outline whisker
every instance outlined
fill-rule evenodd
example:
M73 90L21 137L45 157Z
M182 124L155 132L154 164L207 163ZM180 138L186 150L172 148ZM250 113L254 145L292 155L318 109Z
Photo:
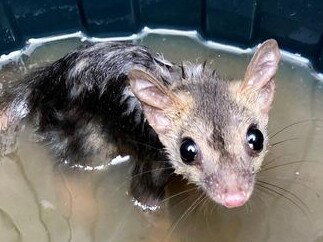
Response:
M255 192L254 194L255 198L256 198L262 203L266 206L266 203L265 202L260 195L260 194ZM256 189L258 188L256 187L255 187Z
M250 210L250 200L245 204L244 208L246 209L246 213L249 214Z
M157 171L161 171L166 170L175 169L172 167L164 167L162 168L157 168L153 169L138 173L137 174L126 177L126 179L131 180L133 178L137 177L141 175L146 174Z
M204 206L204 211L206 212L207 207L208 209L207 203L209 203L209 200L207 196L206 195L203 203L202 205L201 205L203 209Z
M203 212L204 219L206 216L207 209L208 207L206 205L208 201L207 197L205 195L203 199L204 200L200 207L200 210L204 211Z
M295 122L295 123L290 124L275 132L274 134L270 135L269 136L270 139L274 137L287 129L293 127L293 126L309 122L314 122L316 121L323 122L323 120L314 118L315 119L307 119Z
M272 193L271 193L267 190L260 186L259 188L257 184L255 184L255 190L259 191L260 192L265 193L267 195L272 196Z
M254 201L249 199L247 203L248 204L250 205L248 205L250 208L250 213L253 211Z
M291 179L275 176L270 176L270 178L273 178L284 181L292 181L293 183L294 184L301 185L312 192L319 198L321 196L319 192L315 190L311 187L305 184L305 183L295 179ZM266 180L266 177L262 176L258 176L258 180L260 177L260 179L265 178Z
M209 233L210 235L210 223L208 223L207 214L208 209L209 207L207 203L209 202L209 200L207 196L204 196L203 201L200 207L201 212L203 212L203 216L205 221L205 224L207 228L207 230Z
M177 204L172 205L172 207L174 207L178 206L189 199L191 197L189 193L188 195L176 203Z
M287 200L292 204L298 208L306 217L308 217L307 212L298 204L292 199L289 197L284 195L284 194L264 185L260 184L255 184L258 186L266 190L268 192L265 192L269 195L275 194L278 195Z
M278 161L279 161L280 158L293 155L295 154L283 154L281 155L280 155L274 158L267 162L268 161L264 160L264 164L263 164L262 168L265 168L269 165Z
M138 174L126 177L125 176L125 181L120 184L120 186L119 186L115 189L116 193L118 191L132 179L138 176L148 173L155 171L160 171L164 170L173 169L172 167L163 167L165 168L161 168L153 169L139 173Z
M194 188L187 189L183 191L177 193L164 199L160 201L162 203L167 202L169 200L179 196L186 193L190 192L194 190L196 190L195 186Z
M211 213L208 214L208 217L207 215L204 216L207 230L209 235L212 235L210 236L215 237L214 235L213 228L212 230L210 225L211 223L209 221L210 216L209 215L211 214L211 217L212 215L212 210L214 209L215 205L216 204L212 203L213 207L212 205ZM209 201L207 198L206 201Z
M294 161L286 163L280 164L273 166L268 167L264 169L259 170L258 173L264 172L269 170L274 169L276 168L285 166L290 165L302 163L312 163L321 165L323 164L321 161L301 160L296 160L298 161Z
M185 210L185 212L177 219L175 223L171 225L169 233L167 235L163 241L169 241L169 239L171 235L174 231L180 222L184 220L184 218L188 216L190 213L191 212L199 205L202 200L203 202L203 194L201 194L195 201L195 202L191 204L189 208Z
M258 180L257 183L258 186L263 186L267 188L268 189L270 189L276 193L281 195L283 197L291 201L300 208L304 214L308 214L304 212L307 210L308 211L310 211L309 207L307 206L305 202L296 195L290 191L277 185L267 182ZM267 187L268 186L270 186L274 188L278 189L283 192L287 193L290 197L287 196L282 193L277 191L277 190ZM299 204L294 201L291 197L295 198L298 202L304 206L306 210L303 209ZM259 184L260 183L262 184Z
M276 142L272 144L269 144L270 147L273 147L279 144L280 144L291 141L295 140L299 140L301 138L293 137L295 138L291 138Z
M219 206L215 203L214 202L211 210L211 215L213 215L213 212L216 207L218 208Z
M265 184L269 186L274 187L288 194L293 197L300 203L309 211L310 210L306 203L295 194L292 192L286 189L275 184L264 181L259 180L256 182L259 182L263 184Z
M148 143L141 141L131 138L126 138L126 140L134 143L140 144L155 150L157 151L161 151L164 149L156 146L154 146L149 143Z

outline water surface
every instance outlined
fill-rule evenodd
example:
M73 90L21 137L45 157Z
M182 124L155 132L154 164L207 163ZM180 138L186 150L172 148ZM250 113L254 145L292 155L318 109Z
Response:
M256 241L306 241L313 242L323 241L323 165L322 161L323 127L323 83L314 77L309 67L282 61L277 77L277 89L269 126L270 134L274 135L271 140L272 146L267 154L263 169L258 176L259 180L269 183L265 188L258 186L249 203L242 208L228 210L205 200L199 204L199 193L194 191L183 193L188 187L177 177L168 190L169 199L165 200L162 209L155 213L144 213L134 206L128 189L132 160L116 165L105 165L102 170L76 168L72 169L58 165L48 153L45 147L33 142L32 131L28 126L20 133L16 145L8 145L6 154L0 160L0 241L115 241L119 242L134 241L152 242L157 241L229 241ZM230 53L223 50L210 49L204 44L188 37L154 34L150 34L134 41L163 54L165 58L178 63L184 60L199 64L207 58L209 66L216 69L224 78L241 78L252 55ZM3 88L35 68L52 62L83 43L77 37L45 44L35 49L30 56L23 56L16 61L5 65L0 71L0 81ZM1 140L6 140L15 138L1 135ZM181 192L178 196L170 197Z

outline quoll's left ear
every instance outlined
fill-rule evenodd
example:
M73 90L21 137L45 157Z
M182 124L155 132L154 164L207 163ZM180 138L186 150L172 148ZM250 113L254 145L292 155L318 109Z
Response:
M277 42L273 39L269 39L260 45L256 51L247 68L240 90L242 95L248 95L250 99L256 99L257 105L260 107L261 111L266 113L269 111L271 104L273 100L275 85L274 80L278 67L279 62L281 57Z
M167 111L169 111L173 104L173 100L171 91L160 81L149 73L143 70L137 69L132 69L128 75L130 86L132 91L137 98L140 102L142 106L146 119L147 117L148 122L157 133L159 135L164 134L171 126L171 119Z

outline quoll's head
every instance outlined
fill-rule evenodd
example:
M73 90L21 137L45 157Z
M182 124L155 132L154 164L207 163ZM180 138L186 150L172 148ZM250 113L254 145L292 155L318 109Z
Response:
M196 184L214 201L229 208L242 206L249 198L254 188L256 173L260 168L264 158L268 142L267 131L268 115L273 99L275 85L274 80L280 58L280 54L276 40L268 40L258 47L246 70L244 77L237 81L227 81L223 80L211 71L201 65L183 65L181 80L176 80L169 85L165 85L150 74L142 70L132 70L129 74L130 85L134 94L141 103L145 115L151 127L155 130L169 155L170 160L177 174L181 174L191 182Z

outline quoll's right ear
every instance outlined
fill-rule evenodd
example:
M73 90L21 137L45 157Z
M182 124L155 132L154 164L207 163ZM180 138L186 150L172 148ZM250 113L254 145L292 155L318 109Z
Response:
M134 94L140 102L143 108L144 113L150 125L159 135L161 135L168 131L167 130L171 128L171 118L168 114L172 107L174 102L174 97L171 91L160 81L152 75L144 70L138 69L134 69L129 72L128 76L131 89Z
M273 39L270 39L261 44L257 49L248 66L240 89L241 95L243 95L248 99L255 100L257 105L263 113L267 113L269 111L273 98L275 85L274 80L278 67L279 62L281 57L277 42Z

